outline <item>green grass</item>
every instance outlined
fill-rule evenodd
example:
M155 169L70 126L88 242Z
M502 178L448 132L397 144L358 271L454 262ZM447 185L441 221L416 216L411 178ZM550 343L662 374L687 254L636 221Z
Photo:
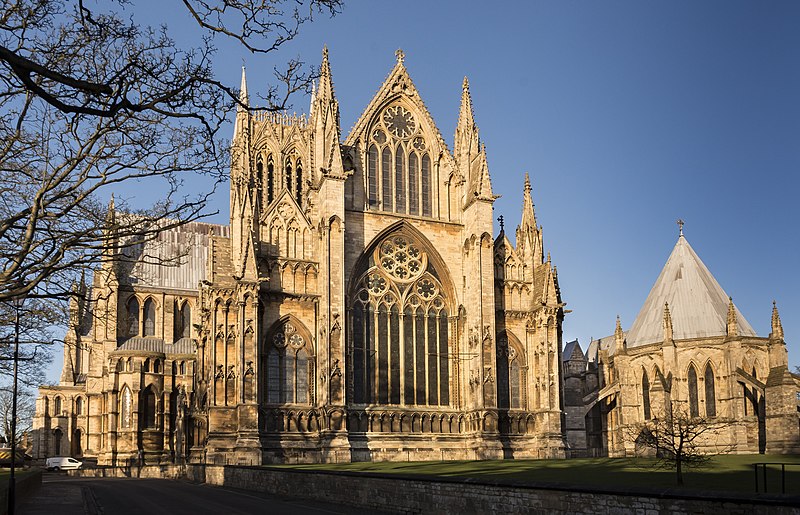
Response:
M592 486L666 488L677 488L674 470L656 468L656 460L643 458L594 458L590 459L544 460L451 461L443 462L365 462L340 464L288 465L279 466L295 469L419 475L429 477L468 478L515 481L528 483L545 482ZM703 468L691 469L684 473L684 489L699 490L734 491L744 493L755 492L753 462L786 462L794 465L786 468L786 494L800 494L800 456L772 455L722 455L714 457ZM781 488L780 467L771 466L766 470L769 493L779 493ZM759 487L763 492L763 477L759 471Z

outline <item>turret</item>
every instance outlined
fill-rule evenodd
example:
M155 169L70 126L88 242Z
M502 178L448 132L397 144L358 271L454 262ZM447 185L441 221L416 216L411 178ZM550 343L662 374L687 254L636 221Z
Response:
M730 337L739 336L737 317L736 310L731 297L729 297L729 301L727 313L727 336Z
M771 328L770 339L779 340L784 340L784 333L777 306L775 301L773 301L773 304L771 320Z
M615 344L617 352L621 351L626 349L626 344L624 336L624 333L622 329L621 322L619 315L617 315L614 335L615 339Z
M531 185L528 173L526 171L524 184L523 197L522 218L520 226L518 226L516 236L517 250L523 257L526 262L535 266L543 263L543 253L542 230L538 228L531 193Z
M670 311L668 303L665 302L664 306L663 317L663 335L664 343L672 343L674 339L674 334L672 320Z
M319 171L322 175L341 174L343 170L340 143L340 120L339 105L335 96L327 46L324 47L320 71L319 82L312 96L310 110L310 123L313 130L313 138L315 149L312 155L315 161L311 170L311 180L313 181Z

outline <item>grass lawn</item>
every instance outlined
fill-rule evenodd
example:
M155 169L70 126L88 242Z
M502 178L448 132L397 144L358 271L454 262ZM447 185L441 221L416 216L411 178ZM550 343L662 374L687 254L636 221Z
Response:
M656 468L656 460L643 458L589 458L564 460L504 460L482 461L414 462L365 462L340 464L288 465L279 466L294 469L404 474L456 478L471 478L528 482L547 482L594 486L676 488L675 471ZM745 493L755 493L753 462L781 462L794 464L786 467L786 494L800 494L800 456L772 455L721 455L712 458L711 462L699 469L690 469L684 472L684 489L718 490ZM780 466L769 466L767 470L768 492L780 493L781 483ZM763 475L759 468L759 488L763 493Z

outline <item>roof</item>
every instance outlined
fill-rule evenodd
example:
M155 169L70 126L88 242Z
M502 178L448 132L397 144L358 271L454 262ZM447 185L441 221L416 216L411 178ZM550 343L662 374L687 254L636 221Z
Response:
M229 236L229 227L220 225L196 222L191 222L160 232L152 241L126 248L123 252L135 261L129 274L122 274L123 280L131 285L190 290L198 290L200 282L207 279L207 268L209 248L209 240L211 236Z
M665 303L668 303L673 327L673 336L674 340L727 335L727 313L730 300L728 296L682 234L681 234L673 250L645 301L633 324L627 334L627 343L629 347L660 342L664 339L663 319ZM756 336L755 332L736 307L736 311L739 334L743 336Z
M131 351L147 353L180 354L195 354L196 346L193 340L189 338L182 338L173 343L165 343L163 339L154 337L134 337L126 340L115 350L120 351Z
M583 353L579 343L577 339L566 343L562 355L562 361L569 361L574 360L585 361L586 359Z

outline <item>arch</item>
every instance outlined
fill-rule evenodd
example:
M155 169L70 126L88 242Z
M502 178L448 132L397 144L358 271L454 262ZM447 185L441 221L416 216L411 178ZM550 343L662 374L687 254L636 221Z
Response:
M143 316L144 320L143 327L143 336L147 337L150 336L155 336L156 332L156 305L155 301L152 297L148 297L143 304Z
M56 395L54 399L54 407L53 412L54 416L61 416L63 412L63 402L61 396Z
M53 431L54 446L53 447L55 456L58 456L62 454L63 432L60 428L55 428Z
M706 414L707 417L716 417L716 405L715 382L714 372L710 360L706 365L704 373L705 402Z
M75 400L75 414L78 415L83 415L84 401L82 396L78 396Z
M354 404L450 405L450 314L453 310L452 282L446 287L449 277L446 266L439 268L435 262L439 258L432 249L428 256L429 241L401 222L382 232L382 238L376 238L357 262L351 281L348 297L350 362L353 372L352 392Z
M264 355L264 365L262 369L266 371L265 386L265 399L268 404L310 404L313 384L314 368L312 336L304 324L292 315L285 315L271 325L266 333Z
M140 330L139 324L140 310L138 298L133 294L126 302L125 335L130 337L138 335Z
M378 204L378 152L377 148L373 143L369 147L367 155L367 200L368 206L374 206Z
M274 199L275 185L275 179L274 160L272 154L269 154L267 158L267 183L266 187L267 193L267 205L271 204Z
M693 363L690 363L687 374L688 397L689 407L689 413L691 417L699 417L698 385L696 368Z
M175 317L176 324L175 325L175 339L187 338L191 338L191 307L188 300L184 300L180 305L180 309L176 310Z
M642 378L641 382L642 392L642 402L644 419L648 421L651 417L650 390L650 383L648 375L646 370L643 366L642 371Z
M81 457L83 452L82 439L82 431L80 428L76 428L73 433L73 438L71 443L72 445L72 456L77 457Z
M502 330L497 337L497 371L498 407L508 409L523 409L526 404L525 394L526 390L526 379L525 375L526 365L526 358L524 348L519 339L510 331Z
M154 386L150 385L141 392L141 402L140 413L143 429L152 429L157 427L157 397Z
M130 389L127 385L123 385L120 396L119 419L119 426L124 429L129 429L132 425L132 412L133 406L132 397L132 393Z

